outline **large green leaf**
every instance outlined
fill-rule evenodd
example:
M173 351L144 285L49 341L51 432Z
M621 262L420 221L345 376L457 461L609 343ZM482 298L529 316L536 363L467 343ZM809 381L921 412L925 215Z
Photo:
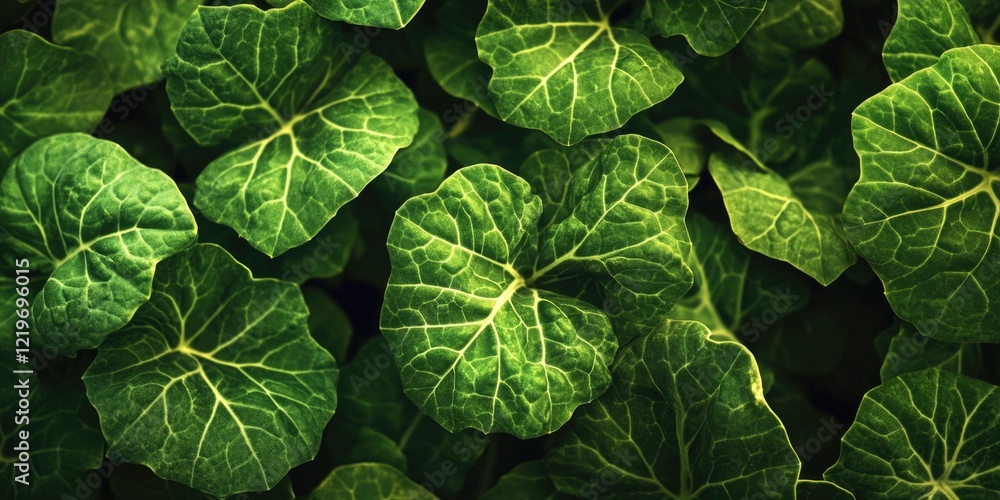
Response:
M312 239L338 211L387 167L397 150L409 144L418 130L417 107L411 92L383 61L367 53L352 59L336 48L350 37L319 17L305 4L297 1L285 8L262 11L252 6L200 7L182 31L176 55L166 63L167 89L174 112L184 129L203 146L231 140L244 145L213 161L198 178L195 204L207 218L232 227L260 251L273 257Z
M974 45L980 43L980 38L973 28L968 14L959 0L899 0L897 18L883 48L883 60L890 77L896 83L915 72L934 65L945 51L953 48Z
M864 102L855 112L852 128L856 149L861 159L861 177L846 200L843 217L847 234L857 251L867 260L883 282L889 302L899 317L914 324L922 333L938 340L957 342L1000 342L996 327L1000 319L1000 309L990 301L1000 293L1000 247L997 221L1000 216L1000 178L996 171L1000 148L996 133L1000 122L1000 90L996 68L1000 68L1000 47L979 45L947 51L934 66L921 70Z
M719 56L731 50L744 36L764 10L766 0L743 0L736 2L721 0L704 0L697 2L691 2L684 0L646 0L643 12L662 36L683 35L692 48L701 55Z
M114 2L85 2L60 0L52 22L53 39L58 44L74 48L97 57L106 65L113 89L116 93L161 79L161 66L174 52L180 31L190 16L201 2L197 0L129 0Z
M377 463L359 463L339 467L333 470L309 496L309 500L389 500L398 499L431 500L438 498L409 479L403 473L388 465Z
M400 29L407 25L416 14L423 4L425 0L305 0L320 15L329 19L344 21L351 24L396 29Z
M364 345L342 372L339 394L340 398L338 414L326 431L326 438L333 452L333 462L338 465L356 462L379 462L392 464L407 474L410 478L443 495L454 495L464 483L466 471L470 470L489 442L481 432L468 430L453 433L446 430L421 412L404 394L398 370L392 359L392 353L384 338L376 338ZM448 475L440 473L447 469Z
M792 498L800 464L780 422L765 402L758 368L748 350L736 343L711 341L707 327L693 321L670 321L621 350L613 368L614 384L599 400L583 408L547 458L548 470L560 491L583 497L597 493L592 478L608 478L601 483L608 498L748 498L753 497Z
M491 0L476 35L479 57L493 69L489 91L501 117L514 125L542 130L558 142L567 145L576 143L589 135L601 133L619 128L635 114L669 97L684 78L674 64L656 50L645 36L633 30L612 25L612 15L623 2L597 0L569 6L562 0Z
M861 404L855 422L842 438L840 459L825 475L826 479L836 483L861 498L992 498L1000 488L1000 447L997 437L1000 432L1000 393L994 385L937 369L928 369L903 374L889 380L867 394Z
M605 316L595 307L575 299L527 287L523 271L530 269L537 251L536 228L542 205L524 181L494 165L469 166L450 177L433 193L412 198L399 209L388 239L392 269L380 326L395 354L407 395L426 413L452 432L471 426L485 432L509 432L525 439L552 432L567 421L576 407L598 396L611 381L607 368L618 345Z
M99 123L111 101L112 92L99 61L71 49L53 45L35 34L20 29L0 34L0 138L0 176L6 170L11 159L39 138L63 132L88 132Z
M388 239L393 269L382 314L382 329L396 356L407 394L423 411L451 431L471 426L486 432L508 432L525 439L559 429L577 406L595 398L610 384L607 367L617 347L615 334L626 340L647 331L642 325L655 324L691 286L691 272L685 262L691 246L683 220L687 207L686 182L671 152L660 143L637 136L622 136L614 140L586 142L574 149L542 151L521 168L529 183L491 164L462 168L433 193L411 199L398 211Z
M32 260L32 272L50 276L40 290L33 306L36 340L64 355L74 355L76 350L97 347L108 334L124 326L140 306L148 300L157 262L189 246L196 238L195 220L178 188L164 173L144 166L130 156L118 145L82 134L62 134L38 141L17 157L0 185L0 230L10 236L14 255Z
M36 375L14 374L7 377L11 382L5 389L0 407L5 417L0 425L0 469L5 479L0 489L0 494L6 499L35 499L54 498L78 488L77 480L87 480L88 472L101 465L104 455L104 441L100 432L89 424L88 420L96 420L93 410L85 400L82 385L77 381L70 383L41 382ZM27 391L30 407L20 405L19 391ZM12 332L4 331L2 337L10 346L14 344ZM20 461L18 447L25 451L28 458L27 462ZM24 389L18 387L22 379L28 379L28 387ZM29 466L29 471L19 467L17 463ZM19 475L27 484L15 480ZM4 299L9 299L8 295L0 295Z
M197 245L163 262L156 274L152 298L137 313L127 327L106 341L85 375L88 396L101 415L101 427L112 451L124 461L146 465L162 478L180 482L216 496L268 489L276 485L292 467L312 459L318 450L322 431L336 408L337 366L332 356L311 339L307 324L308 310L297 285L270 279L254 280L247 269L216 245Z

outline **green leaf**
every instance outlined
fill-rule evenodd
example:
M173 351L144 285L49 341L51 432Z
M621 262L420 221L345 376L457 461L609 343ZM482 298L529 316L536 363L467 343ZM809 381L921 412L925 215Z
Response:
M438 498L407 478L403 473L388 465L375 463L360 463L335 468L308 498L312 500L343 500L347 499L366 500L386 500L403 498L419 500L429 500Z
M544 209L539 240L539 251L531 281L539 286L579 294L578 279L588 277L598 279L601 294L590 301L602 306L623 342L646 332L661 321L676 301L690 289L694 277L686 262L692 247L684 219L687 209L687 183L673 153L661 143L632 134L607 141L589 141L574 148L542 151L529 158L521 168L521 174L542 197Z
M128 0L119 2L84 2L60 1L52 22L53 39L56 43L93 55L102 61L109 70L109 78L115 93L153 82L161 78L161 65L173 54L182 27L201 2L197 0Z
M526 182L494 165L478 165L458 170L433 193L409 199L398 211L388 239L392 268L380 326L397 359L406 393L422 411L452 432L471 426L485 432L509 432L524 439L550 433L567 421L576 407L597 397L611 381L606 367L612 360L617 344L606 317L594 307L579 300L528 287L522 270L529 270L537 253L536 231L542 204Z
M959 0L899 0L897 18L883 48L883 60L892 82L898 82L920 70L934 65L945 51L958 47L964 47L980 43L980 39L973 27L967 13Z
M398 212L388 238L392 269L380 326L395 353L407 395L426 413L450 431L471 427L487 432L509 432L523 439L552 432L566 422L576 407L597 397L609 384L607 368L616 349L615 333L624 340L646 332L647 325L655 324L691 286L691 272L685 263L691 245L682 219L687 209L686 182L671 152L660 143L637 136L621 136L612 141L585 142L573 149L541 151L521 168L528 182L493 165L478 165L458 170L436 192L411 199Z
M865 395L854 423L843 437L840 460L825 474L825 478L863 498L990 498L1000 487L1000 449L996 437L1000 431L1000 422L996 417L1000 409L1000 396L997 386L935 368L902 374L889 380Z
M603 493L610 498L663 497L690 498L748 498L754 495L787 499L793 496L800 465L781 423L764 401L760 375L751 354L738 343L709 341L709 330L698 322L672 320L622 349L613 368L614 386L596 402L583 408L547 457L548 470L560 491L580 496L597 494L593 478L605 478L613 484Z
M731 232L698 213L690 212L686 223L694 246L687 263L694 272L694 286L675 306L667 316L672 319L697 321L707 326L716 340L742 340L748 343L756 343L771 324L801 308L808 302L810 290L804 277L790 268L749 251L734 238Z
M807 480L802 480L797 482L796 491L796 496L797 500L854 500L854 495L833 483L825 481Z
M37 139L63 132L88 132L100 122L112 99L112 91L99 61L71 49L53 45L37 35L23 30L13 30L0 35L0 138L0 177L5 172L11 160Z
M572 498L558 492L549 476L544 462L539 460L522 463L503 476L497 484L481 496L479 500L505 500L515 498L537 500L560 500Z
M319 15L332 20L344 21L351 24L396 29L400 29L407 25L417 13L423 4L425 0L305 0Z
M310 337L307 324L308 310L296 285L275 280L254 280L248 271L217 245L197 245L163 262L156 274L152 298L138 312L127 327L107 340L85 375L88 396L101 415L101 427L112 451L124 461L146 465L162 478L179 482L216 496L274 488L291 468L313 458L318 450L322 431L335 411L338 370L334 359Z
M822 186L825 180L841 181L841 173L832 162L820 160L805 166L789 179L744 154L716 153L709 159L709 171L721 191L734 233L746 247L778 260L785 261L827 286L856 261L857 255L843 233L838 203L824 203L822 199L802 192L803 187L811 188ZM799 178L804 184L793 184Z
M974 27L981 38L983 43L987 43L996 45L1000 40L998 33L1000 30L1000 4L990 0L962 0L962 2L968 12Z
M658 135L659 140L675 153L677 161L685 175L688 183L688 191L693 190L699 181L701 173L707 164L708 154L704 145L697 133L701 128L699 124L690 118L677 118L654 125L654 129Z
M460 0L447 0L435 15L438 26L429 33L424 46L427 68L437 83L448 93L456 97L470 101L492 117L500 117L489 93L488 86L491 74L490 67L479 60L475 43L475 25L470 25L469 21L482 19L485 9L485 3Z
M398 152L384 173L375 180L373 186L383 204L389 209L393 211L409 198L432 191L437 188L443 179L447 168L447 159L444 146L446 135L440 120L434 113L422 108L418 113L420 126L412 144Z
M1000 311L989 299L1000 294L998 231L1000 181L993 158L1000 156L1000 141L995 140L1000 114L1000 87L995 69L1000 67L1000 47L981 45L947 51L934 66L920 71L864 102L855 112L852 125L855 147L861 159L861 177L846 200L843 217L847 234L857 251L867 260L883 282L890 305L899 317L914 324L922 333L938 340L954 342L1000 342L995 326L1000 320Z
M920 333L913 325L904 322L900 326L897 333L892 337L887 354L881 368L881 375L883 382L901 374L931 367L968 376L977 376L982 368L982 353L979 344L952 343L935 340Z
M55 498L78 487L77 480L87 480L88 472L100 466L104 456L104 441L99 431L86 422L92 419L96 422L93 410L85 400L82 385L77 381L70 383L41 382L36 375L7 375L11 386L6 388L0 408L5 416L0 422L0 441L3 447L0 456L0 469L5 479L0 489L0 495L8 499L26 499ZM17 385L22 377L29 380L29 407L20 406ZM18 457L19 452L14 447L23 448L28 456L29 473L16 466L15 462L24 463ZM12 330L4 330L3 339L10 345L14 344ZM23 474L27 485L14 480ZM21 432L27 433L27 439L22 439ZM0 298L9 299L5 292ZM6 302L13 307L13 300ZM15 421L22 418L23 422Z
M319 17L306 5L297 1L285 8L262 11L252 6L200 7L182 31L176 55L166 63L167 89L177 120L203 146L231 140L244 145L213 161L198 178L195 204L209 219L230 226L262 253L275 257L312 239L346 203L386 168L397 150L410 144L418 129L417 106L411 93L383 61L366 53L350 62L335 47L350 36Z
M815 48L840 35L843 28L844 18L841 0L769 0L760 17L750 30L741 46L753 60L769 67L789 64L792 57L801 52Z
M489 442L484 434L469 429L453 433L448 431L421 412L404 394L398 370L392 360L392 353L384 338L376 338L365 344L342 372L339 411L326 432L326 438L334 451L333 462L338 465L366 461L387 463L396 466L414 480L423 483L424 487L443 495L454 495L462 486L466 473L475 463ZM435 475L447 470L448 474L436 484L428 481Z
M333 299L323 290L314 286L303 286L301 290L310 313L308 322L310 331L314 339L338 361L338 365L346 361L348 348L353 334L352 326L347 315Z
M108 334L124 326L140 306L148 300L157 262L191 245L196 239L195 221L176 185L164 173L144 166L130 156L118 145L82 134L62 134L38 141L17 157L0 185L0 231L11 236L12 254L32 260L32 271L49 276L33 304L36 340L66 356L98 346Z
M477 31L476 40L480 59L494 69L488 88L500 115L507 122L522 127L540 129L562 145L575 144L589 135L602 133L619 128L634 115L669 97L684 78L674 64L657 51L645 36L628 28L612 26L611 17L622 3L602 0L577 4L567 9L564 1L491 0Z
M693 3L682 0L648 0L644 6L644 15L649 19L660 35L667 37L678 35L683 35L692 48L701 55L719 56L727 52L737 45L765 9L765 0L748 0L736 2L728 2L724 0L709 0Z

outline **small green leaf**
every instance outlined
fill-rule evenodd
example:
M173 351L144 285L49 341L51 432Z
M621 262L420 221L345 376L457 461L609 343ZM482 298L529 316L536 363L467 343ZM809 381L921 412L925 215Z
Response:
M351 24L396 29L400 29L407 25L417 13L423 4L425 0L305 0L318 14L328 19L347 22Z
M118 145L82 134L61 134L38 141L18 156L0 185L0 230L10 236L14 255L32 260L32 271L49 276L33 304L36 338L40 344L51 347L63 355L74 355L78 350L97 347L108 334L124 326L140 306L148 300L156 264L193 243L196 238L195 220L177 186L163 172L145 167L129 155Z
M741 46L753 60L770 67L789 64L792 57L801 52L818 47L839 35L843 29L844 17L841 0L768 0L763 12L760 17L750 30Z
M157 476L147 467L131 464L122 463L115 466L113 473L109 479L110 487L116 498L142 498L146 500L217 500L217 497L211 496L177 482L163 479ZM295 498L290 480L286 478L273 488L267 491L236 495L228 498L232 500L291 500Z
M691 2L684 0L647 0L644 7L644 14L663 37L683 35L692 48L701 55L719 56L727 52L737 45L765 9L765 0L747 0L736 2L721 0L704 0L697 2Z
M262 11L252 6L200 7L182 31L176 55L166 63L167 89L177 120L203 146L231 140L244 145L213 161L198 178L195 204L208 219L230 226L260 251L272 257L310 241L359 191L386 169L397 150L410 144L418 128L417 107L412 94L385 62L367 53L351 61L335 47L350 36L319 17L305 4L297 1L284 8Z
M432 500L438 498L409 479L401 472L387 464L369 463L361 463L337 467L309 496L310 500L386 500L397 499Z
M113 88L116 93L145 84L151 83L161 78L161 65L173 54L182 27L201 2L197 0L128 0L117 2L83 2L61 1L52 21L53 40L57 43L95 56L106 65Z
M308 322L310 331L313 337L320 345L334 356L339 365L346 361L348 348L353 334L352 326L347 315L335 301L323 290L314 286L303 286L301 290L310 313Z
M528 1L524 0L490 0L485 14L478 28L476 39L480 59L494 69L488 88L500 115L506 121L517 126L539 129L563 145L575 144L589 135L602 133L619 128L634 115L669 97L684 78L674 64L657 51L645 36L633 30L612 25L611 16L622 3L602 0L568 6L563 0Z
M946 371L974 377L979 374L982 367L982 354L980 346L976 344L942 342L923 335L911 324L903 322L896 333L892 338L880 372L883 382L900 374L933 367Z
M1000 410L1000 393L994 385L937 369L900 374L865 394L854 423L843 437L840 460L825 474L825 478L849 490L861 498L989 498L1000 490L1000 450L997 437L1000 432L1000 422L996 417Z
M491 117L500 117L489 93L488 86L491 74L490 67L479 60L475 43L475 25L470 25L469 21L482 19L485 9L485 3L462 0L447 0L436 14L438 26L427 37L424 48L428 70L441 87L450 94L474 103Z
M41 382L36 376L16 375L7 377L12 383L5 390L0 408L5 416L0 422L0 443L3 447L0 456L0 471L5 479L0 488L0 494L6 499L33 499L54 498L78 488L77 480L87 480L88 472L100 466L104 456L104 441L99 431L86 422L92 419L96 422L96 415L85 399L82 385L77 381L70 383ZM19 376L28 379L29 408L19 404ZM12 330L4 330L2 338L10 345L14 344ZM17 457L21 452L14 448L22 448L28 458L26 462ZM30 471L21 470L14 462L30 465ZM9 299L7 293L0 290L0 298ZM26 484L14 480L21 475ZM27 440L20 436L22 432L27 433ZM13 307L13 299L6 302Z
M610 498L748 498L755 495L773 498L792 498L800 465L782 425L764 400L759 372L751 354L738 343L711 341L707 327L696 322L670 320L648 335L621 349L613 369L614 385L601 398L581 410L546 459L549 473L560 491L582 497L596 493L592 478L607 478L615 482L602 494Z
M917 71L934 65L943 53L950 49L978 44L980 40L971 23L969 16L959 0L899 0L897 18L883 48L883 58L886 69L893 82L898 82Z
M375 180L373 186L384 206L393 211L409 198L432 191L437 188L443 179L447 168L447 159L444 146L446 135L440 120L434 113L422 108L418 113L419 121L419 129L413 143L398 152L384 173Z
M101 415L101 427L112 451L124 461L146 465L162 478L182 483L218 497L272 488L294 467L313 458L319 447L322 431L335 411L338 372L334 358L311 338L307 324L308 310L296 285L275 280L254 280L249 271L216 245L197 245L161 263L154 282L152 299L139 310L128 326L107 340L84 377L89 398Z
M719 187L729 214L733 231L746 247L776 259L785 261L827 286L856 261L857 256L843 232L838 204L820 203L823 199L798 192L797 186L775 171L766 167L745 154L717 153L710 158L709 171ZM801 179L810 183L818 177L839 180L840 174L836 166L827 161L818 161L803 167L800 171Z
M1000 46L979 45L947 51L934 66L921 70L864 102L855 111L852 125L855 147L861 160L861 177L846 200L843 215L846 232L857 251L869 262L884 284L888 301L897 315L930 337L948 342L1000 342L996 327L1000 319L1000 309L990 302L1000 291L1000 247L997 221L1000 216L1000 180L994 159L1000 156L1000 141L996 140L1000 114L1000 89L996 68L1000 68Z
M479 500L506 500L514 498L537 500L564 500L572 497L558 492L549 476L544 462L539 460L521 463L501 478L496 485L481 496Z
M71 49L53 45L34 33L22 30L13 30L0 35L0 138L0 177L5 172L11 160L37 139L62 132L88 132L100 122L112 99L112 90L104 74L102 66L98 60Z

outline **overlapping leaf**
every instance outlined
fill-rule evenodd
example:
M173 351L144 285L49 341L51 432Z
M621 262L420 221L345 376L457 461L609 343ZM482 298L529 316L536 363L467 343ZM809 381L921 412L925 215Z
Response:
M387 500L403 498L418 500L433 500L437 497L407 478L403 473L388 465L376 463L360 463L337 467L327 477L309 496L309 500Z
M636 31L612 25L611 16L623 3L606 0L590 1L569 5L561 0L491 0L477 31L476 40L480 59L493 69L489 90L500 116L506 121L518 126L540 129L560 143L571 146L589 135L617 129L635 114L667 98L683 79L679 70L653 47L648 38Z
M446 430L422 413L404 394L397 368L386 340L378 337L367 343L343 370L339 393L339 411L326 432L326 439L334 453L331 458L335 465L345 465L357 462L378 462L391 464L407 474L414 482L427 482L430 475L440 472L447 462L449 473L439 484L428 483L434 491L443 495L453 495L458 492L465 479L465 474L473 467L489 441L484 434L469 429L454 433Z
M1000 445L997 438L1000 428L996 415L1000 410L1000 393L997 386L934 368L901 374L869 392L861 403L856 420L842 440L840 460L825 474L825 478L851 491L859 498L989 498L1000 490Z
M286 7L265 12L247 4L230 7L200 7L182 31L176 55L167 62L167 89L175 115L188 133L204 146L231 140L244 145L213 161L199 177L195 205L210 219L232 227L258 250L273 257L306 242L316 235L342 207L387 167L396 151L410 143L418 128L414 97L383 61L367 53L351 59L336 47L348 37L299 1Z
M119 2L81 2L67 1L61 2L52 21L53 40L60 45L74 48L97 57L106 65L115 92L154 82L161 77L161 65L173 54L181 29L199 4L200 0L128 0Z
M439 118L430 110L422 109L418 112L419 122L419 129L412 144L398 152L384 173L378 177L373 185L385 207L393 211L411 197L433 191L443 180L447 167L447 159L444 146L446 136Z
M112 92L98 60L71 49L53 45L35 34L20 29L0 34L0 138L0 176L5 172L12 159L37 139L62 132L88 132L99 123L111 101Z
M558 492L549 476L544 462L540 460L521 463L508 473L501 477L497 484L481 496L481 500L504 500L512 498L521 498L537 500L563 500L571 497Z
M43 287L34 291L38 294L33 306L37 342L65 355L73 355L77 350L96 347L110 333L124 326L149 296L157 262L189 246L196 238L195 220L178 188L164 173L145 167L115 144L82 134L60 134L37 142L17 157L0 185L0 230L9 235L14 256L32 260L32 272L49 276Z
M550 475L560 491L584 497L598 492L591 478L614 478L614 488L602 493L610 498L662 497L691 498L748 498L755 495L771 498L792 498L800 466L781 423L764 401L760 375L752 356L739 343L710 341L708 328L694 321L670 321L622 350L613 368L614 386L598 400L582 409L546 459Z
M960 0L899 0L897 18L883 48L883 60L890 77L895 83L917 71L934 65L945 51L953 48L974 45L980 43L980 39L973 27L968 14Z
M777 66L790 63L791 57L800 52L818 47L841 33L844 21L844 15L841 0L768 0L761 17L753 25L741 46L755 60L769 66Z
M691 285L691 271L684 262L691 247L683 219L687 208L686 182L672 154L664 145L636 136L622 136L614 140L585 143L574 150L541 152L522 168L529 183L495 166L479 165L460 170L433 193L410 199L398 212L388 239L393 268L382 316L382 330L394 352L406 392L421 410L452 431L471 426L486 432L508 432L524 438L552 432L568 420L576 406L594 399L610 384L607 367L617 347L615 333L626 339L641 333L644 324L665 313Z
M740 340L750 343L757 342L770 326L783 317L805 306L809 297L809 289L803 277L790 268L760 257L741 246L729 231L700 214L690 213L686 222L694 246L687 263L694 272L694 286L675 306L668 316L673 319L697 321L707 326L716 340Z
M447 0L436 14L438 25L428 36L424 47L428 70L441 87L449 94L472 102L489 115L495 117L499 116L488 89L491 72L489 66L479 60L475 44L476 27L469 24L469 19L481 20L485 9L485 3L456 0Z
M396 29L405 27L417 13L423 4L425 0L305 0L320 15L329 19L344 21L351 24Z
M920 71L864 102L855 112L853 123L854 145L861 159L861 177L846 200L843 216L847 234L857 251L870 263L883 282L889 302L901 319L912 323L923 333L940 341L1000 342L995 326L1000 322L1000 310L994 302L1000 290L1000 245L997 221L1000 216L1000 177L996 172L1000 143L996 139L1000 115L1000 86L996 70L1000 65L1000 47L979 45L947 51L935 65Z
M88 396L101 415L101 426L111 450L124 461L147 465L161 478L180 482L216 496L268 489L276 485L292 467L312 459L319 448L321 435L336 406L337 367L333 358L310 337L307 322L308 311L297 286L276 280L253 280L249 271L216 245L197 245L161 263L154 282L152 298L136 314L129 325L106 342L85 375Z
M881 370L881 376L884 381L903 373L934 367L942 370L969 376L977 376L983 365L981 347L977 344L942 342L923 335L912 324L902 322L897 332L891 339Z
M647 0L644 6L644 13L662 36L683 35L693 49L702 55L719 56L731 50L744 36L765 9L765 0L745 0L737 2L731 2L723 0L707 0L693 3L682 0Z

